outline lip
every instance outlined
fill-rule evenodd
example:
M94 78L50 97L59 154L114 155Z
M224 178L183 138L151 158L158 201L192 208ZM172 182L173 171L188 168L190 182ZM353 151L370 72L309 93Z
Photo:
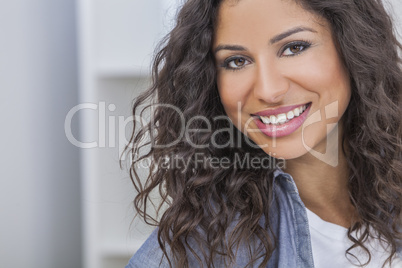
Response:
M309 113L311 107L311 103L307 103L308 106L304 112L299 116L292 119L288 122L281 125L277 125L265 124L258 118L254 117L254 121L262 133L270 137L282 137L290 135L302 126L306 119ZM294 107L293 109L300 106L290 106L268 111L260 112L266 115L273 115L274 113L267 114L266 112L270 112L274 111L277 113L280 109L280 113L284 113L284 111L290 107Z
M258 112L252 115L262 116L266 116L277 115L282 113L286 113L295 109L301 106L310 104L310 102L302 104L300 104L296 105L279 107L280 108L275 109L263 110L265 111Z

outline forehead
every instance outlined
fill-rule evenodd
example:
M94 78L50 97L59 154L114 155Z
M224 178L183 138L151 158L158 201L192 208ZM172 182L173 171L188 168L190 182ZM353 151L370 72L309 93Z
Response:
M325 19L304 9L293 0L224 0L221 4L219 9L215 34L215 38L221 39L222 38L234 37L239 38L246 37L251 35L255 36L264 35L264 36L276 34L292 27L301 26L321 28L320 30L329 30L329 26Z
M222 0L220 4L220 12L223 8L223 10L230 8L241 9L245 10L249 8L250 7L254 7L262 11L269 12L272 8L277 9L281 7L285 7L285 8L290 10L295 8L300 11L305 11L299 3L295 0ZM265 9L261 10L260 7L266 7L271 9Z

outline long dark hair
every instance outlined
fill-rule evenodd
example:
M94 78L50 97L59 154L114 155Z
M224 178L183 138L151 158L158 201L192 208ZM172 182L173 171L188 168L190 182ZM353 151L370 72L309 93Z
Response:
M243 157L249 154L262 158L269 156L254 145L227 120L217 90L215 65L211 48L220 0L187 0L179 11L176 26L164 40L154 58L151 87L134 101L133 115L142 115L150 109L152 121L144 126L134 121L134 130L126 150L131 156L130 176L137 192L134 202L136 210L148 223L159 227L158 236L159 244L171 266L188 267L187 254L194 254L201 264L212 268L214 259L223 258L227 266L233 264L238 246L243 243L249 245L252 256L250 265L260 258L262 267L267 264L276 244L268 218L272 194L272 168L252 169L231 165L219 169L207 164L201 165L196 158L197 154L214 157ZM344 149L350 170L349 187L350 198L360 219L349 228L348 235L353 244L346 254L353 248L360 247L370 254L364 244L367 239L375 237L388 242L391 252L387 262L396 254L397 242L400 237L402 193L401 115L401 59L398 54L402 47L395 37L392 23L380 0L295 0L305 9L321 16L331 24L333 34L339 46L339 52L351 77L352 97L344 117ZM155 190L161 198L155 209L164 211L159 220L150 216L149 210ZM151 159L151 166L146 181L142 180L136 167L145 159ZM229 139L235 139L242 146L212 146L217 144L225 145ZM186 165L165 165L175 159L186 159ZM183 122L192 122L191 129L201 130L182 132ZM202 120L190 120L196 116L209 119L209 131L201 131L207 128L208 123ZM194 240L201 250L198 254L188 243ZM358 230L364 230L356 239L350 234ZM251 250L251 246L256 240L260 246ZM151 141L143 141L150 136Z

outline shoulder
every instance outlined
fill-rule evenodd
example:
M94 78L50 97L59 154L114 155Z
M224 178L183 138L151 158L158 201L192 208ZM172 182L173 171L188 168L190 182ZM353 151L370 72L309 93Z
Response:
M127 268L141 268L145 267L150 268L154 268L158 267L164 268L168 268L169 266L167 259L163 256L163 252L159 245L157 237L158 229L155 229L152 233L140 248L134 255L130 260L126 267Z

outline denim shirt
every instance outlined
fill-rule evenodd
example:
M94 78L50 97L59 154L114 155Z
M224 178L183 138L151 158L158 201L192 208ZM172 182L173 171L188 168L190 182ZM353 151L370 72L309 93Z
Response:
M274 197L277 201L270 209L271 215L276 215L272 219L271 225L278 240L276 247L266 267L271 268L313 268L314 266L310 234L306 208L300 197L295 183L292 176L278 169L274 173L274 178L273 189ZM157 238L157 228L131 259L125 268L154 268L158 267L169 268L168 262L159 246ZM250 259L248 251L248 247L240 247L236 257L236 263L234 267L245 267L248 263ZM199 262L190 252L188 256L189 267L200 267ZM225 267L224 263L219 258L214 263L215 267ZM190 246L198 253L202 252L197 247L194 242L189 241ZM398 257L402 259L402 248L400 243L397 252ZM253 267L258 267L262 261L262 258L254 263Z

